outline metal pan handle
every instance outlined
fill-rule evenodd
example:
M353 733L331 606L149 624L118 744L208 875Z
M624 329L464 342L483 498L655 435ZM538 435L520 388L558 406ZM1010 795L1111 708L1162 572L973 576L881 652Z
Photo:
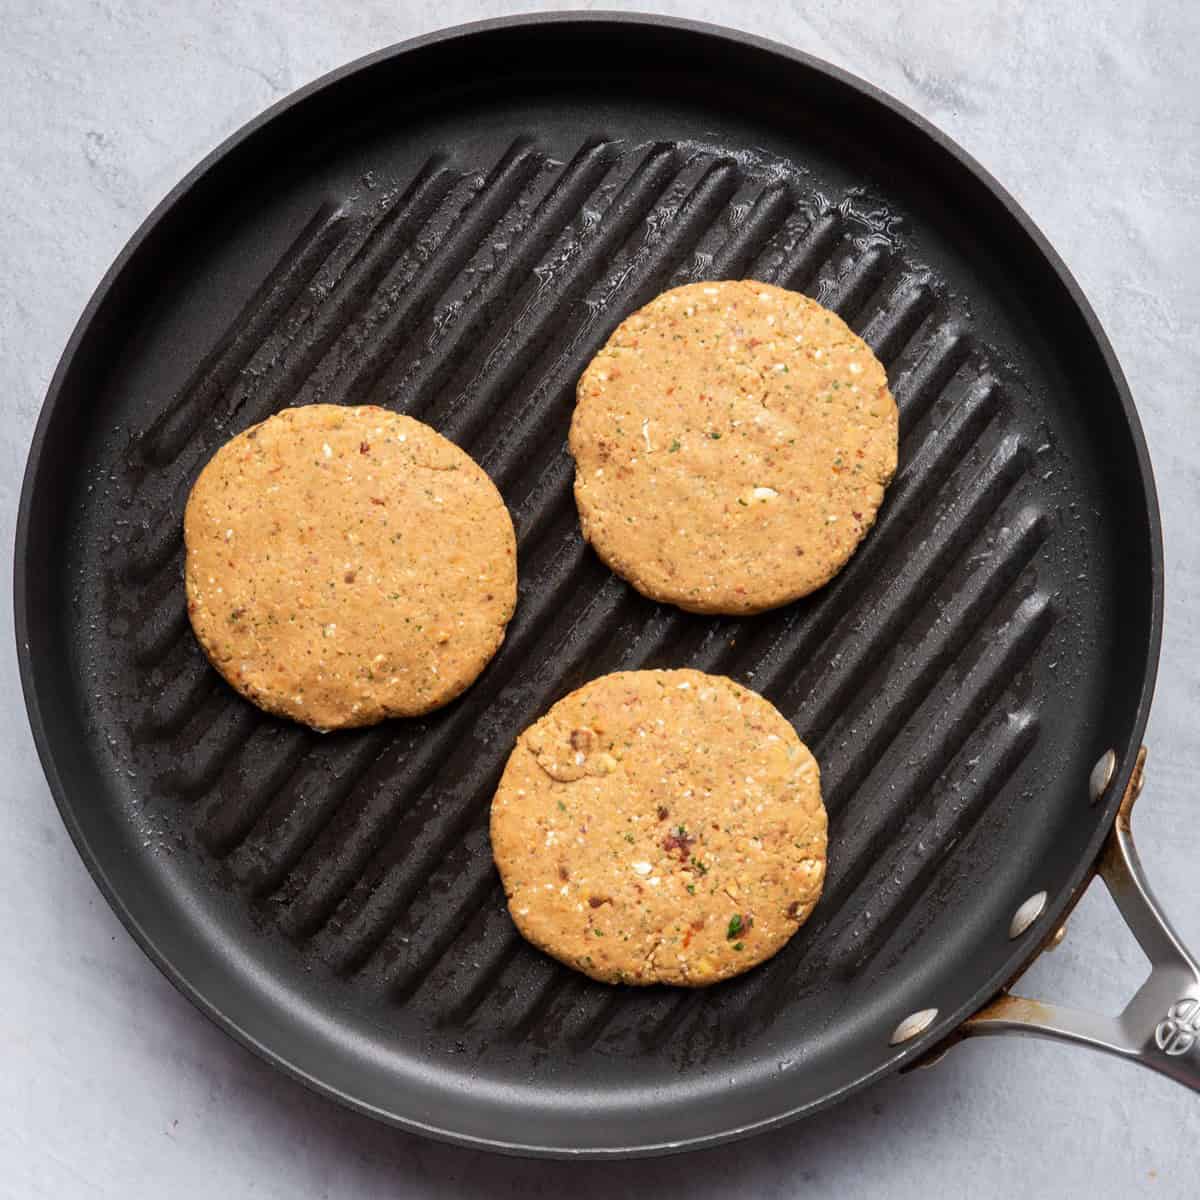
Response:
M962 1036L1024 1034L1088 1046L1141 1064L1200 1092L1200 968L1178 939L1151 892L1135 847L1130 825L1133 806L1141 790L1146 749L1142 748L1111 832L1096 867L1124 919L1151 962L1151 974L1118 1016L1109 1017L1004 993L966 1021L959 1031Z

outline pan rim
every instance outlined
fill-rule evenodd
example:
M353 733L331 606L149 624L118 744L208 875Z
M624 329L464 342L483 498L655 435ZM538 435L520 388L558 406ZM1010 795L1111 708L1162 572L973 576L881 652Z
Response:
M64 785L42 709L29 642L31 602L27 564L33 501L50 426L79 345L126 268L160 223L206 174L241 144L312 96L355 74L415 50L510 28L555 25L649 27L730 42L775 56L796 67L828 77L915 128L987 189L1057 278L1082 319L1113 382L1131 439L1141 481L1150 541L1151 608L1145 669L1130 736L1125 747L1115 747L1120 765L1083 856L1046 914L1055 923L1085 883L1113 820L1149 717L1161 646L1164 591L1164 566L1161 520L1146 440L1126 379L1096 315L1069 269L1025 211L985 168L942 131L890 94L845 70L796 48L741 30L683 18L603 10L591 12L560 11L518 14L453 26L393 44L335 68L272 105L215 147L155 206L122 249L87 302L55 369L31 440L18 508L14 547L14 625L21 682L33 739L55 804L77 850L109 906L147 956L178 991L217 1026L255 1054L318 1094L384 1123L448 1143L512 1155L574 1159L642 1157L710 1147L745 1138L825 1109L902 1068L947 1036L1013 978L1031 958L1030 949L1018 946L962 1006L939 1015L926 1032L884 1060L877 1068L812 1101L755 1122L679 1140L618 1146L565 1146L494 1139L431 1124L372 1104L311 1074L281 1050L263 1042L189 981L170 950L150 935L124 901L75 816L76 800Z

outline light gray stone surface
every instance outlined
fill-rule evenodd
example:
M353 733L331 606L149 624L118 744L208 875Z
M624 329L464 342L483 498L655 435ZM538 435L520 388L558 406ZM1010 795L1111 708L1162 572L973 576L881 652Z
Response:
M955 1196L1191 1196L1200 1172L1200 1099L1143 1070L1041 1042L991 1041L957 1048L937 1069L886 1084L819 1118L739 1145L671 1161L578 1165L529 1163L466 1153L379 1128L301 1090L240 1049L197 1014L141 955L99 897L54 812L27 730L10 636L0 647L5 802L0 841L0 1197L345 1197L636 1196ZM1200 586L1200 430L1196 392L1200 371L1200 87L1195 60L1200 14L1192 0L1112 0L1084 5L855 0L710 0L661 10L745 28L798 46L867 77L940 125L994 172L1041 225L1091 297L1126 369L1147 428L1163 506L1168 568L1167 636L1150 734L1152 774L1139 811L1139 841L1158 892L1190 945L1200 949L1200 828L1191 780L1200 762L1197 590ZM28 439L58 354L93 286L147 211L201 155L273 100L350 58L420 32L529 5L318 0L7 1L0 39L0 414L0 525L9 546ZM1081 1004L1115 1007L1141 979L1139 954L1103 897L1088 897L1061 952L1034 967L1028 987ZM0 622L11 629L11 566L5 555Z

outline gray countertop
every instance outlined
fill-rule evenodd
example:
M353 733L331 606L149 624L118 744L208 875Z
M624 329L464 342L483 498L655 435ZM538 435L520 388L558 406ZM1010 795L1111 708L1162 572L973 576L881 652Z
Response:
M29 737L10 635L0 649L7 801L0 831L0 1196L344 1197L359 1196L727 1196L858 1195L1191 1196L1200 1168L1200 1099L1154 1075L1095 1055L1029 1040L974 1042L956 1049L935 1069L888 1082L813 1120L737 1145L680 1159L614 1164L531 1163L463 1152L379 1127L303 1091L221 1035L160 977L106 908L58 820ZM1191 0L1054 5L858 0L709 0L657 5L663 11L741 27L797 46L868 78L939 125L988 167L1031 213L1080 280L1117 349L1145 422L1161 495L1168 569L1166 639L1151 725L1149 782L1139 810L1138 839L1155 887L1185 940L1200 949L1200 827L1191 798L1192 770L1199 766L1200 616L1193 599L1200 584L1200 425L1195 391L1200 365L1200 88L1196 73L1200 10ZM0 524L10 545L27 445L51 373L75 320L102 273L150 208L203 154L269 103L350 58L439 26L543 5L379 0L215 0L170 6L148 0L9 0L0 44L0 257L6 276L0 291ZM1025 989L1088 1007L1116 1008L1141 981L1144 961L1104 895L1085 898L1061 950L1034 966ZM0 623L11 628L11 564L5 556Z

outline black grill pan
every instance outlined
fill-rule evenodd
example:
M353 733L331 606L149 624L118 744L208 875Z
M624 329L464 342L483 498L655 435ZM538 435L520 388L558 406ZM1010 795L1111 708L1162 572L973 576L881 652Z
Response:
M1160 635L1163 558L1145 444L1124 382L1096 319L1052 250L1005 193L953 144L890 98L821 62L748 36L657 18L570 15L495 21L410 42L345 67L276 106L213 153L148 218L88 304L51 385L29 458L16 545L16 629L33 732L63 818L107 898L152 959L202 1010L255 1051L321 1091L386 1121L461 1142L535 1154L632 1154L713 1143L811 1111L918 1057L999 990L1080 891L1110 827L1146 720ZM520 604L503 650L460 701L425 719L323 737L258 712L217 679L191 635L183 604L181 512L196 472L223 440L288 403L379 402L429 421L484 463L510 504L520 539ZM902 413L900 469L872 535L838 580L807 600L750 620L710 619L651 604L609 573L579 539L565 439L578 372L623 316L662 289L688 280L748 275L805 291L839 311L884 360ZM813 918L778 958L747 976L700 993L603 987L563 969L522 942L507 917L486 834L487 803L517 732L572 687L617 668L687 665L730 675L772 698L820 757L831 821L829 885ZM1118 767L1100 803L1088 804L1088 773L1110 748ZM1013 912L1040 891L1047 901L1027 935L1009 937ZM934 1008L919 1036L891 1044L904 1017Z

